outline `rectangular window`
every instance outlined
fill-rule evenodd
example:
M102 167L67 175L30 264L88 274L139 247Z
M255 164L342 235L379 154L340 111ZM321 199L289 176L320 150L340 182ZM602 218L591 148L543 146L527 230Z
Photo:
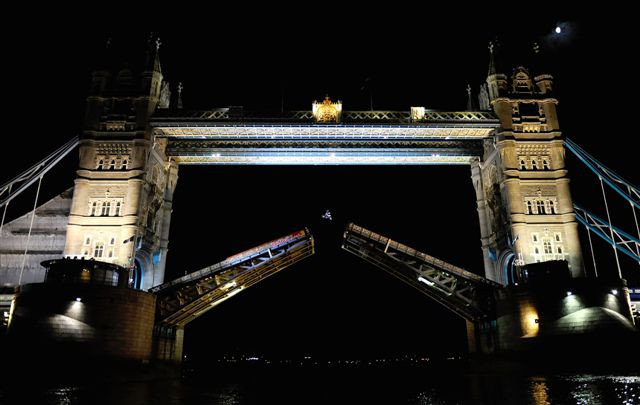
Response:
M110 203L111 202L107 201L103 203L102 208L101 215L104 216L108 216L110 213Z
M556 232L554 235L555 242L562 242L561 234L560 232Z
M552 254L553 252L551 242L550 240L545 238L543 242L544 252L544 254Z
M533 233L531 234L532 238L532 242L537 243L539 239L538 234L539 233Z
M537 210L537 214L545 214L545 205L543 200L537 200L536 202Z
M99 258L103 256L104 250L104 243L100 242L97 242L95 246L94 253L94 257Z

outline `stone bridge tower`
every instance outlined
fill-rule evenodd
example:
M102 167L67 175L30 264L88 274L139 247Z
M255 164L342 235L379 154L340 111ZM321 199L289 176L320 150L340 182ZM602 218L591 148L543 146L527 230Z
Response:
M584 276L581 248L565 164L564 142L559 127L556 109L557 101L553 96L553 77L547 74L532 75L525 67L517 67L509 79L505 74L496 72L492 48L489 72L486 83L481 89L481 104L492 107L499 119L500 125L492 139L485 141L483 156L471 164L472 178L476 193L480 223L486 277L505 285L515 282L517 266L554 260L567 260L572 277Z
M64 251L65 256L91 258L120 265L130 269L135 288L147 289L163 282L173 193L177 182L177 164L165 156L163 144L155 143L148 126L149 116L158 108L168 108L170 96L168 83L164 82L159 57L159 40L153 37L149 42L145 68L141 75L136 77L128 67L121 68L114 76L105 64L93 72L90 93L87 102L85 125L79 148L80 155Z

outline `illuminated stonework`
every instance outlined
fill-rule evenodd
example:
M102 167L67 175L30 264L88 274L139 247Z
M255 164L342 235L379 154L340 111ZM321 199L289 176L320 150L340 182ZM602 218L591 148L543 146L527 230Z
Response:
M312 105L312 111L314 118L316 122L325 123L339 123L340 121L342 110L342 105L341 101L332 102L328 95L324 99L320 104L320 102L314 101Z

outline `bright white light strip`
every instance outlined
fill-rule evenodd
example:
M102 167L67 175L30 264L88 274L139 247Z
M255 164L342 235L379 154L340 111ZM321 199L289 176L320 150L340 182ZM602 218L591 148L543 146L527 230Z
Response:
M418 281L422 282L430 286L434 286L436 284L426 279L421 276L419 276L418 279Z
M235 295L241 291L242 289L242 287L240 287L232 291L227 294L226 293L226 298L229 298Z
M222 287L224 290L228 290L232 288L237 286L236 282L234 280L227 283Z

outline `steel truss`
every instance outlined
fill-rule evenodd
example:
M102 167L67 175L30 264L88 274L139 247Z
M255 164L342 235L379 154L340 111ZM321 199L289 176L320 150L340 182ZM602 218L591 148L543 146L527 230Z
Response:
M411 113L407 111L389 111L385 110L367 111L342 111L341 122L392 122L396 123L423 122L471 122L498 123L497 117L493 113L486 111L459 111L455 112L435 111L425 109L424 114L419 119L411 117ZM171 120L183 120L187 118L199 120L228 121L306 121L311 122L315 120L312 111L286 111L279 113L275 113L251 111L245 111L241 108L219 108L210 110L178 111L170 110L166 112L160 111L155 116Z
M232 296L274 274L314 254L314 241L312 235L305 229L231 257L221 262L172 281L155 287L149 290L157 296L157 323L164 326L181 327Z
M342 248L405 282L465 319L471 321L490 319L494 317L495 292L502 287L498 284L453 265L351 223L345 230Z

